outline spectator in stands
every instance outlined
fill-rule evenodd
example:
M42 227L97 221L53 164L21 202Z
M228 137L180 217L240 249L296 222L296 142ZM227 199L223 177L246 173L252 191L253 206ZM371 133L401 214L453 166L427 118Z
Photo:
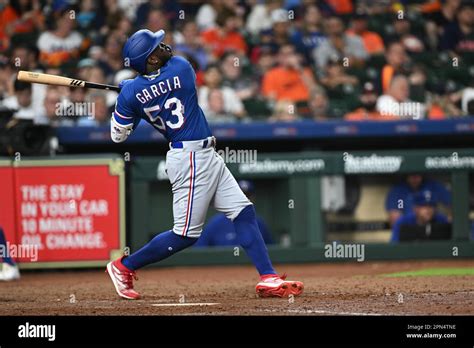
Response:
M379 55L383 54L385 49L383 40L379 34L368 30L368 17L365 13L361 13L355 15L352 21L352 25L347 31L347 35L354 35L359 37L362 39L366 52L370 55Z
M377 111L376 106L378 96L374 84L371 82L365 82L362 93L360 96L361 107L345 115L345 119L349 121L380 120L391 120L398 119L398 117L389 116L389 115L382 117L379 111Z
M104 5L105 12L104 15L104 25L100 29L100 33L102 37L105 37L111 33L115 31L124 34L123 27L126 26L125 22L128 22L131 28L131 20L127 17L125 13L121 8L117 0L105 0ZM148 17L144 16L141 20L144 20Z
M7 30L7 28L17 17L16 13L14 9L9 3L3 2L0 8L0 52L3 52L7 51L10 45L10 34Z
M84 0L80 2L80 9L76 17L78 31L86 35L94 31L95 32L99 30L102 26L104 22L104 18L101 14L98 2L96 2L93 0Z
M311 90L316 86L311 69L303 67L301 56L296 54L294 46L289 43L279 48L278 57L278 66L269 70L263 77L262 86L262 92L265 97L269 99L278 101L283 100L294 102L302 101L307 102L309 98Z
M52 126L61 126L66 125L73 126L74 122L73 118L65 115L61 115L62 111L65 110L68 105L62 102L60 93L57 88L51 87L47 87L46 94L43 106L44 114L40 116L40 124L48 124ZM75 89L81 89L80 87ZM62 108L62 110L59 109Z
M233 223L222 213L218 213L209 220L195 246L198 247L223 246L238 246L239 244ZM273 239L270 231L265 222L261 217L257 216L257 221L260 232L266 244L273 244ZM240 180L238 183L242 190L252 202L255 200L255 187L254 183L248 180Z
M218 88L213 89L209 90L208 97L207 105L208 105L206 113L206 118L209 123L221 123L234 122L238 119L230 113L226 113L225 106L224 95L222 90Z
M88 117L81 117L78 121L78 126L107 126L110 121L110 114L109 110L107 106L107 94L102 91L98 90L92 92L88 94L86 98L86 102L91 106L92 113L89 114Z
M348 15L350 14L354 11L353 0L326 0L325 2L331 6L334 11L337 15Z
M276 9L271 12L272 27L267 30L261 31L259 38L259 45L269 46L272 50L277 51L281 46L286 44L290 42L290 36L291 24L288 11L283 9Z
M271 13L275 10L281 8L284 2L280 0L273 0L271 1L267 1L253 5L251 10L247 18L246 25L246 30L252 35L256 37L263 31L270 30L273 24Z
M306 118L310 118L316 121L321 121L329 119L334 119L335 116L329 104L329 100L325 91L323 88L316 88L312 93L308 103L310 113Z
M343 66L343 60L330 60L326 66L325 73L324 77L321 78L321 84L328 90L335 90L339 88L349 88L353 90L359 83L357 77L348 74Z
M409 94L410 90L409 81L404 75L396 75L391 81L389 89L386 94L380 96L377 100L376 109L383 116L397 116L401 118L405 117L407 118L420 119L424 117L426 109L424 104L419 102L415 102L409 99Z
M292 43L301 54L303 54L308 62L312 62L313 60L312 53L326 38L321 28L322 20L322 16L318 6L311 4L306 6L301 27L293 31L290 38Z
M425 29L427 34L427 40L431 49L436 50L438 49L439 39L444 33L445 28L455 23L456 18L456 14L461 3L461 0L446 0L442 2L441 8L437 11L432 12L426 15L427 20L425 25Z
M98 64L105 75L108 79L112 78L114 73L122 68L124 63L122 57L122 49L124 42L121 37L115 34L108 35L106 39L104 50L98 62Z
M192 21L187 21L184 25L182 31L182 42L175 45L173 50L178 53L181 53L193 59L197 62L199 66L199 70L206 70L208 62L208 56L206 51L203 46L198 27L196 23Z
M36 47L31 47L25 44L14 44L13 47L11 57L11 63L12 67L16 70L23 70L39 72L43 72L43 69L41 65L39 65L39 53ZM36 84L32 84L32 107L39 112L41 112L42 106L46 91L46 85Z
M10 256L10 248L8 247L6 238L2 227L0 227L0 246L4 252L3 256L0 256L0 262L2 265L0 273L0 281L9 281L16 280L20 278L20 274L19 269L16 263Z
M14 95L8 97L3 100L3 106L11 110L15 110L12 117L19 119L34 120L36 113L32 103L32 86L30 83L19 81L15 79L14 86Z
M451 193L446 189L444 185L437 181L427 178L420 174L409 174L404 180L404 181L392 187L387 196L385 204L385 208L389 215L389 221L392 226L400 216L413 212L414 201L414 197L418 192L429 191L436 202L439 202L448 207L451 205Z
M143 28L149 29L150 30L154 32L156 32L162 29L166 31L169 31L169 22L168 20L162 11L158 9L152 9L151 11L147 13L147 20L143 26Z
M437 211L437 206L438 202L436 196L434 196L432 192L428 190L424 190L415 194L413 200L413 211L399 217L394 224L392 231L391 242L400 242L400 230L405 226L417 226L426 227L434 223L449 224L448 218L444 215Z
M449 50L452 56L456 56L470 54L471 60L474 55L474 4L467 2L461 5L457 14L457 21L447 26L441 39L440 45L442 50Z
M371 16L373 15L375 16L387 13L387 11L390 7L392 0L380 0L376 1L370 0L358 0L356 3L357 8L356 11L362 13L366 13Z
M236 93L240 100L244 101L255 97L258 92L258 85L255 80L243 72L242 65L245 64L246 56L239 56L232 53L225 53L221 59L220 70L222 72L223 80L222 85L232 88Z
M230 10L236 13L240 11L236 0L211 0L211 1L202 5L199 9L196 15L196 22L201 30L207 30L213 28L217 25L217 17L221 12L226 10Z
M69 99L66 101L75 105L75 111L76 117L87 117L88 115L87 104L86 96L87 98L87 90L82 88L78 88L72 87L70 88ZM55 96L54 93L53 96Z
M175 21L178 15L179 9L179 4L177 1L155 0L151 0L143 3L138 7L136 14L136 19L135 24L139 27L143 26L144 20L151 11L156 10L160 11L168 21Z
M26 40L31 39L36 32L44 30L44 17L41 11L40 2L39 0L22 1L17 0L15 1L11 1L9 5L7 0L5 8L0 10L0 50L9 48L10 38L15 37L15 41L19 39Z
M287 100L280 100L276 102L274 107L272 116L268 120L274 122L280 121L289 122L295 121L299 119L299 114L298 116L297 108L294 102Z
M43 70L40 64L39 59L39 52L37 48L26 44L14 44L12 48L11 59L11 63L16 69L21 70L35 71L40 72Z
M2 106L3 100L9 96L14 94L13 83L14 79L13 70L10 64L8 64L8 58L0 55L0 106Z
M394 75L401 74L408 74L409 70L408 66L410 62L409 58L403 45L399 42L393 42L388 45L385 56L387 63L382 69L381 74L381 87L382 92L387 92L389 88L392 79Z
M260 51L256 64L255 73L259 80L262 80L266 73L272 69L273 68L274 68L277 60L276 56L273 52L270 47L267 47Z
M407 52L412 53L416 53L423 52L425 49L424 44L422 39L413 34L410 22L406 16L399 17L398 13L393 16L392 24L394 32L388 35L386 39L389 42L400 42L404 47Z
M230 116L238 118L245 116L245 110L241 100L233 89L229 87L222 87L222 75L217 65L209 65L205 73L204 80L205 84L199 88L198 95L199 104L206 115L209 110L209 95L211 90L218 89L221 91L224 102L224 112Z
M474 116L474 78L472 78L470 84L470 86L462 90L462 91L460 95L462 111L466 115Z
M202 40L206 48L208 48L214 59L218 59L227 51L235 51L240 54L246 54L247 49L247 45L243 37L238 31L238 18L236 13L230 9L224 8L218 15L216 21L217 27L205 31L201 34Z
M80 51L84 49L88 44L81 34L74 30L75 21L72 17L69 8L55 14L55 30L43 32L39 37L37 44L38 48L40 51L40 59L43 64L47 66L57 67L62 65L65 63L70 63L72 59L78 58Z
M362 40L359 36L345 34L344 24L340 18L333 16L326 20L325 25L325 32L328 38L328 39L321 43L313 52L313 56L317 66L323 72L330 59L339 59L348 58L349 66L355 67L363 66L365 62L369 57Z

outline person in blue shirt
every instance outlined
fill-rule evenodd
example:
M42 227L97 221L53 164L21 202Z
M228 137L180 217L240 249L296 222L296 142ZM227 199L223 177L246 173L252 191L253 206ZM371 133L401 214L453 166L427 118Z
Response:
M439 202L448 207L451 205L451 193L446 189L444 185L437 181L423 177L421 174L409 174L404 181L394 186L389 192L386 199L385 207L389 215L389 220L391 227L401 216L414 211L413 210L413 199L415 194L422 191L430 191L437 202Z
M197 247L220 246L235 246L239 245L236 231L232 221L227 218L222 212L212 217L207 224L195 245ZM273 244L273 239L265 221L259 216L257 216L257 222L259 229L266 244ZM246 194L250 201L254 201L255 195L255 187L252 181L246 180L240 180L238 183L243 192Z
M438 202L436 197L430 190L424 190L414 195L413 200L413 212L408 213L400 217L395 223L392 230L391 242L398 242L400 237L400 230L403 225L424 226L433 223L441 223L445 224L449 223L448 218L444 215L438 212L436 208Z

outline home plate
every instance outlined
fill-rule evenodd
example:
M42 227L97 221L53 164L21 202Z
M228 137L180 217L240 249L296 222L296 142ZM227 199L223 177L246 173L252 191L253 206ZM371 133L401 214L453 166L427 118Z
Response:
M164 303L164 304L159 303L157 304L152 304L152 306L160 307L164 307L183 306L209 306L218 305L221 303L167 303L169 304Z

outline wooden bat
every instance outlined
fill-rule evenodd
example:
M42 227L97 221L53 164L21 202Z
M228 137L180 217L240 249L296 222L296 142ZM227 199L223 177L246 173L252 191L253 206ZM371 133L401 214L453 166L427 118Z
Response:
M60 76L47 74L21 70L18 72L17 79L21 81L33 83L37 83L51 85L63 86L72 87L89 88L111 90L119 92L120 88L117 86L96 83Z

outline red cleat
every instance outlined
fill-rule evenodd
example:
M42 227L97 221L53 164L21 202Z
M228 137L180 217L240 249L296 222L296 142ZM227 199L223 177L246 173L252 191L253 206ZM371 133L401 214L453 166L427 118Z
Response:
M106 271L109 275L112 281L119 296L126 299L133 300L140 298L140 294L133 289L133 279L138 280L135 272L130 270L121 263L123 257L116 260L108 263Z
M286 275L281 276L275 275L264 275L256 286L256 291L259 297L288 297L291 295L296 296L300 295L303 291L304 287L303 283L299 281L286 281Z

